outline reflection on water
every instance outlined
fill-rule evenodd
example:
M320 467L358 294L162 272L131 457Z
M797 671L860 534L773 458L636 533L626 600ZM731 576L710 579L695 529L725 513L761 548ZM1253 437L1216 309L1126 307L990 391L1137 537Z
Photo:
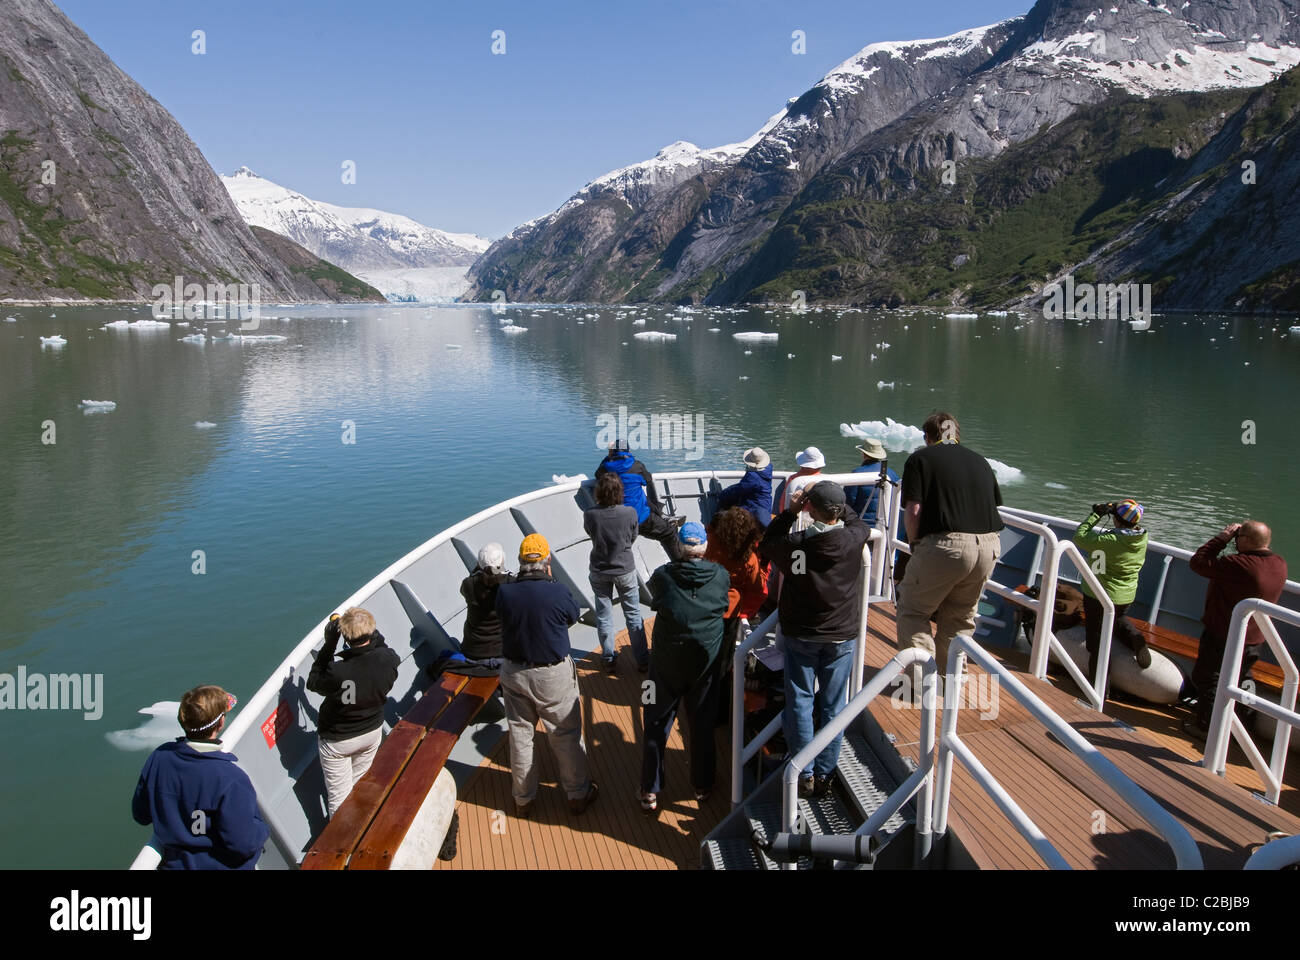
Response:
M308 627L384 565L463 516L563 475L594 472L601 418L634 413L703 418L704 457L681 447L641 452L652 469L737 468L742 450L757 443L785 470L799 448L820 445L832 470L848 470L861 459L840 425L889 418L914 426L939 407L959 417L967 444L1023 472L1003 493L1011 504L1079 518L1093 501L1135 496L1144 502L1154 538L1190 548L1229 520L1256 515L1273 523L1281 552L1300 548L1300 513L1291 496L1297 461L1289 420L1300 349L1284 325L1246 319L1157 317L1153 332L1138 334L1116 323L1047 322L1020 316L952 321L935 312L680 311L671 309L421 307L276 308L261 329L284 342L181 341L203 325L154 331L102 326L147 315L141 308L6 308L18 322L0 324L0 485L5 521L0 531L0 670L103 672L105 717L89 723L78 714L5 712L0 817L3 866L121 866L146 836L126 816L126 803L144 755L140 736L105 737L140 726L140 709L175 699L191 685L215 681L247 698ZM84 849L53 824L75 818L99 843ZM740 342L734 332L778 333L777 341ZM635 332L676 333L672 341L636 340ZM86 400L116 402L115 409L87 413ZM1253 421L1258 443L1242 444L1244 422ZM88 791L108 800L90 810L80 803ZM57 334L67 345L43 348L39 338ZM528 331L503 334L505 321Z

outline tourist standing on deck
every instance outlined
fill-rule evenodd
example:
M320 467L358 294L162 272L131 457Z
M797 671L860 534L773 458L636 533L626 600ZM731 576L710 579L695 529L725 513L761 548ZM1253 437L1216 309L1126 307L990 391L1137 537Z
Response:
M878 516L877 512L881 499L881 488L878 482L853 487L846 492L850 507L871 527L876 526ZM900 481L898 474L886 466L887 454L883 446L878 440L868 439L855 448L863 454L863 463L851 472L869 474L874 480L880 477L882 464L885 467L885 475L888 482L896 483Z
M143 825L152 825L161 856L160 869L254 869L269 831L258 812L255 791L246 773L236 766L237 756L222 751L219 736L225 724L225 715L235 704L235 698L216 686L199 686L183 695L177 717L185 735L154 750L144 765L132 801L133 819Z
M973 634L979 598L1000 554L999 532L1003 527L998 510L1002 502L999 484L986 458L960 443L960 426L950 414L941 412L931 415L922 426L926 446L913 453L905 463L902 480L905 528L912 552L898 590L897 637L900 649L912 646L936 654L940 672L946 669L949 645L958 634ZM915 685L922 672L914 668L911 679ZM934 635L931 631L931 618L937 623Z
M725 616L728 605L729 575L721 565L704 559L708 546L704 527L688 521L679 532L683 558L658 567L648 583L652 607L656 612L648 686L643 696L643 722L644 738L640 805L647 815L657 813L664 780L667 743L679 705L684 708L689 735L690 778L697 802L708 800L716 777L716 746L714 734L720 679L715 667L722 646Z
M730 582L727 608L724 618L724 642L715 669L719 679L719 710L726 710L730 704L730 687L727 682L736 645L742 640L743 621L748 620L752 627L758 626L758 612L767 600L768 564L758 555L758 545L764 531L752 513L740 507L731 507L714 515L707 532L707 547L705 558L721 565L727 570Z
M760 544L760 551L784 575L778 610L785 647L785 705L783 724L788 753L792 757L811 741L816 731L832 721L842 709L853 662L853 642L858 635L863 599L863 549L871 530L847 505L844 489L834 482L822 481L808 489L791 493L789 507L771 522ZM800 771L799 791L802 796L822 795L828 790L839 755L842 733L817 755L810 768ZM806 506L810 521L805 530L791 532L796 520Z
M680 552L677 534L682 518L665 519L652 474L643 463L631 455L626 440L611 444L608 453L595 472L597 481L604 473L612 472L618 475L623 484L623 503L637 511L640 535L660 542L671 560L679 558Z
M761 527L766 527L771 520L773 499L772 486L772 468L769 455L761 448L755 447L745 451L742 460L746 470L745 476L737 483L722 490L717 499L717 509L721 511L734 507L741 507L750 512Z
M583 737L577 670L570 653L569 630L581 614L568 589L551 577L550 546L542 535L533 533L523 539L519 552L520 569L515 581L498 587L497 610L502 622L503 661L500 680L508 723L512 791L518 817L528 817L537 797L539 774L534 754L535 727L540 718L548 733L559 771L559 779L573 813L581 813L597 796L598 788L589 775L588 760Z
M1190 562L1192 571L1210 580L1202 620L1204 626L1191 679L1198 693L1194 719L1184 722L1184 730L1204 740L1212 716L1233 608L1243 600L1255 597L1275 604L1279 601L1288 576L1287 564L1284 558L1270 550L1271 529L1261 521L1230 524L1196 551ZM1247 626L1245 651L1236 684L1240 686L1259 657L1265 638L1253 619ZM1235 542L1236 553L1220 556L1226 547Z
M1145 560L1148 543L1148 533L1139 525L1145 510L1136 500L1095 504L1091 513L1079 526L1073 539L1116 608L1112 637L1131 649L1139 667L1145 669L1151 665L1151 655L1144 636L1123 616L1136 597L1138 579ZM1089 656L1088 677L1095 678L1104 609L1085 580L1082 585L1086 643ZM1105 529L1100 526L1101 519L1107 516L1114 517L1114 529Z
M479 552L475 569L461 582L460 591L466 602L466 618L460 652L468 659L475 661L495 660L501 657L501 624L495 609L497 589L503 583L511 582L515 577L505 569L505 556L503 547L497 542L486 544Z
M815 479L822 471L826 464L824 456L818 447L810 446L796 454L795 458L797 469L791 476L781 481L775 492L773 500L773 512L774 516L783 512L790 506L790 495L820 481ZM809 522L805 514L796 519L796 529L803 529Z
M639 588L632 548L638 534L638 519L636 511L623 503L624 489L619 475L611 471L599 475L594 490L596 506L584 511L584 529L591 540L589 578L594 594L598 634L604 666L609 673L616 672L617 653L613 623L613 594L617 588L635 662L642 673L648 668L649 654L640 608Z
M382 740L383 708L396 681L400 657L387 645L370 612L354 607L329 619L324 630L324 645L316 656L306 682L307 689L323 696L317 723L319 755L327 793L328 815L332 818L357 782L369 769ZM346 647L335 661L335 654L340 637Z

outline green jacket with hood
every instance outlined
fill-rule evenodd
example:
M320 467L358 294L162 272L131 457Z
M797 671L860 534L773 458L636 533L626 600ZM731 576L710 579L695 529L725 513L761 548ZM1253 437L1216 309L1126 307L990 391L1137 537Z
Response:
M1073 539L1112 602L1118 605L1132 603L1135 598L1139 574L1144 564L1148 543L1148 535L1144 528L1120 529L1097 529L1102 516L1094 511L1079 526ZM1080 587L1086 596L1092 597L1093 593L1086 581Z
M730 578L725 568L711 561L699 559L674 561L659 567L649 579L650 606L656 613L652 635L651 665L653 670L667 682L680 689L688 688L711 667L721 649Z

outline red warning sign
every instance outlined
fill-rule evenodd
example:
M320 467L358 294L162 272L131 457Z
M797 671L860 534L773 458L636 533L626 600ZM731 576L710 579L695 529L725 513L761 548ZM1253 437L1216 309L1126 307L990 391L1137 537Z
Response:
M273 748L281 734L290 726L294 719L293 706L288 700L281 700L276 709L261 725L261 730L266 741L268 748Z

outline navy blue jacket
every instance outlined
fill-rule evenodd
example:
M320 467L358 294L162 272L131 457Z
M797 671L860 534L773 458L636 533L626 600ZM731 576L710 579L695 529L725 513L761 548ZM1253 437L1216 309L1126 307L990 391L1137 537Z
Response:
M236 766L236 757L229 752L196 750L183 736L156 749L146 761L132 799L132 815L138 824L153 825L156 838L162 845L161 869L253 869L268 835L268 828L258 813L254 788L246 773Z
M737 483L722 490L717 498L718 509L723 510L737 506L744 508L753 514L763 528L767 527L771 519L773 497L771 484L773 475L771 463L760 470L747 470L744 477Z
M846 489L847 502L868 526L874 527L877 521L877 510L880 498L879 488L874 485L863 485ZM879 477L880 463L876 462L865 463L852 471L854 473L867 473L875 477ZM901 479L894 470L887 468L887 475L890 481L897 483Z
M623 504L637 510L638 523L644 523L648 518L653 507L655 513L661 513L657 493L654 488L653 477L647 468L629 452L609 453L598 467L595 474L597 480L603 473L611 471L618 474L623 483L624 491Z
M513 662L550 663L559 661L570 655L569 628L579 619L580 611L566 587L541 572L521 574L514 582L500 584L497 590L496 611L501 620L502 638L502 655Z

